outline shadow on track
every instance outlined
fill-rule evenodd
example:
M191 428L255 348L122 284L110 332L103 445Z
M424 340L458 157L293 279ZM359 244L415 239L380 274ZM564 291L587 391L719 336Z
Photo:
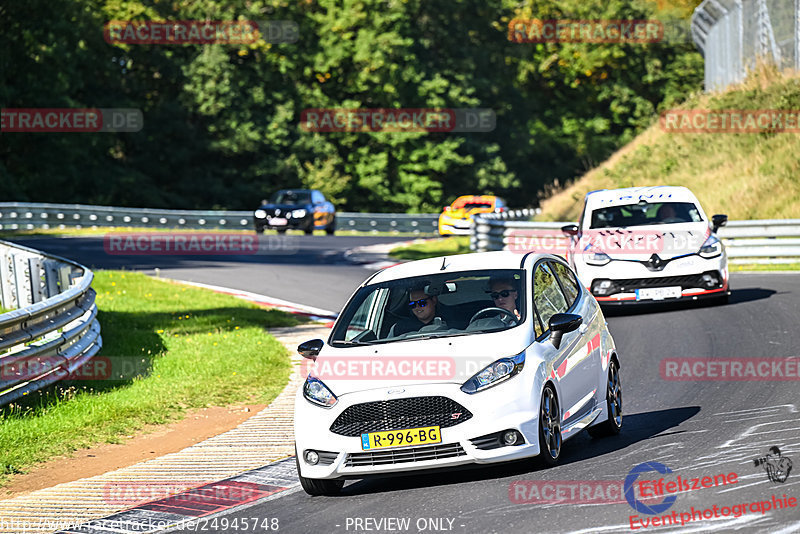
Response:
M339 497L335 498L440 486L522 476L530 473L547 472L536 457L523 460L499 464L466 467L461 470L441 470L426 473L412 472L399 476L372 477L347 484ZM635 444L652 438L687 421L700 412L700 407L693 406L625 415L622 432L617 436L600 439L591 439L586 432L564 443L560 465L566 465L616 452Z
M608 317L619 317L690 310L694 309L717 308L749 302L767 299L776 294L776 290L761 288L732 289L729 303L723 304L714 299L703 299L696 301L664 302L658 303L638 303L630 305L624 305L602 306L604 315Z

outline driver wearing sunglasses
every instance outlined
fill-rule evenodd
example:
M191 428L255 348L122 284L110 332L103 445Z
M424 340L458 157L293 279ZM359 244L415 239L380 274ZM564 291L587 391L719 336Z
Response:
M517 301L518 293L515 282L509 279L492 279L489 283L489 291L487 291L493 300L496 307L505 309L513 313L519 320L521 316L518 310Z
M423 288L412 288L409 294L408 310L410 311L411 318L402 320L392 326L389 336L395 336L410 332L419 330L427 325L433 324L437 314L438 301L437 297L426 294ZM440 320L445 327L447 324Z

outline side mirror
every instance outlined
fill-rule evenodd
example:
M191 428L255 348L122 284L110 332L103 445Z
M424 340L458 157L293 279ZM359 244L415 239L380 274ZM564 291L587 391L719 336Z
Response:
M447 205L449 206L444 206L443 209L444 212L447 212L451 210L451 206Z
M571 225L566 225L561 228L562 232L567 235L572 236L576 236L578 233L578 229L579 231L578 225L574 224L569 224Z
M324 345L324 341L320 339L313 339L300 344L297 349L298 353L304 357L315 361L317 356Z
M715 232L721 227L726 225L728 220L728 216L724 214L716 214L712 216L712 231Z
M560 346L560 345L563 334L576 330L582 323L582 317L576 314L558 313L552 316L549 321L549 327L551 331L550 340L557 350Z

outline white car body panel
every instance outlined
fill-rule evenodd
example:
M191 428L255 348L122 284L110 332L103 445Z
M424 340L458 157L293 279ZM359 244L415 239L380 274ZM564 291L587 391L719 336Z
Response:
M570 312L585 316L584 324L577 330L564 334L559 350L551 343L549 331L537 342L533 326L534 314L529 312L522 323L503 331L421 340L407 340L364 346L334 347L328 339L317 357L316 365L342 358L388 358L409 356L435 359L452 358L461 374L453 378L424 380L404 379L386 380L322 379L326 386L337 396L338 402L330 408L318 406L305 398L302 387L296 396L294 430L301 476L313 479L359 478L371 475L507 461L539 455L539 404L545 384L549 382L554 386L561 411L562 436L565 441L582 429L607 420L606 385L610 357L618 358L615 346L597 302L586 290L582 291ZM347 466L347 456L392 451L401 454L427 445L363 451L360 436L345 436L330 431L333 422L348 408L357 404L440 395L458 403L473 415L469 419L441 429L441 446L451 444L460 446L464 454L455 457L379 465ZM492 252L415 261L385 269L366 281L363 286L420 275L434 275L452 272L488 269L518 269L524 257L525 276L530 276L539 259L557 260L554 256L539 254L522 255L509 252ZM469 394L461 390L462 384L483 367L501 358L514 356L525 353L524 366L519 374L484 390ZM510 429L518 430L524 438L524 444L484 450L475 446L471 439ZM303 455L308 450L337 453L330 465L309 465ZM526 307L532 311L533 295L532 284L526 284ZM470 374L463 373L470 364Z

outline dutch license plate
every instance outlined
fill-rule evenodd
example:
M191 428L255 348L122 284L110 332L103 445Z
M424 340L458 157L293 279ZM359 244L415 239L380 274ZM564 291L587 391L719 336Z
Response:
M678 286L668 287L650 288L638 289L635 291L637 300L662 300L670 298L679 298L682 294L682 288Z
M362 450L368 450L393 447L403 447L417 445L440 443L441 441L440 426L432 426L430 427L424 427L390 431L385 431L361 434L362 444Z
M278 226L283 226L287 224L287 219L283 218L273 218L269 221L271 225Z

